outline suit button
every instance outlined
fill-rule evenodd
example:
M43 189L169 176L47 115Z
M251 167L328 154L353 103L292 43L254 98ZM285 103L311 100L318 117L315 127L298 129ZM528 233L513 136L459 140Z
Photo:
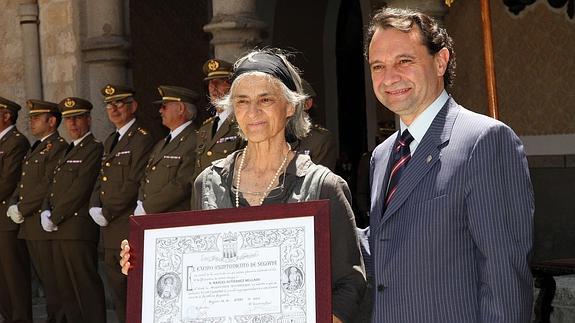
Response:
M104 191L100 191L102 192L99 194L104 195L105 194Z
M108 162L106 162L105 166L108 167L110 167L112 165Z
M25 165L28 165L30 163L27 161L26 160Z
M74 216L77 216L79 214L76 212L75 211Z
M20 200L23 200L23 196L20 196Z
M57 168L58 173L61 169L60 166L59 168Z
M380 292L382 292L385 288L386 287L382 284L379 284L377 287L377 291Z
M24 172L23 171L21 175L24 176L27 174Z
M208 151L206 154L208 155L206 156L212 156L213 152L212 154L212 151Z
M53 197L54 195L55 194L51 193L50 196Z
M107 177L105 175L102 179L102 181L106 182L107 181Z
M224 150L223 153L226 154L227 154L227 150Z
M22 184L21 183L20 188L23 188L25 186Z
M149 179L146 179L146 183L150 184L148 183L150 183Z
M152 170L155 170L156 168L156 166L154 166L153 165Z

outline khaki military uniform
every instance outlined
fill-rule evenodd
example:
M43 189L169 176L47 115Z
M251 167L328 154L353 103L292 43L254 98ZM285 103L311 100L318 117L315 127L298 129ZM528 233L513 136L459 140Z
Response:
M57 165L48 195L43 204L43 210L51 210L51 220L59 229L49 233L53 246L52 256L55 276L47 279L53 279L57 282L58 290L68 322L97 323L106 321L106 314L103 284L97 271L97 245L99 237L99 228L92 220L88 212L89 200L99 171L103 148L101 143L96 140L93 135L89 134L67 154L62 155Z
M138 199L143 202L143 207L147 214L189 210L190 208L191 182L195 167L196 161L196 153L197 134L191 124L173 139L164 147L165 141L161 140L156 144L151 154L147 164L144 177L141 182Z
M30 257L44 289L46 300L46 306L48 318L47 322L61 322L63 315L61 304L55 283L52 278L55 274L53 266L50 265L52 261L52 248L49 233L43 230L40 220L40 214L43 201L47 194L48 188L52 180L53 173L61 154L66 150L67 142L60 136L58 132L54 132L37 146L33 152L29 150L23 161L21 182L19 186L14 193L11 199L11 205L17 204L19 210L25 218L24 222L20 224L18 238L25 239Z
M309 155L313 162L327 167L334 172L337 159L337 150L335 137L330 131L316 124L311 127L308 135L302 139L292 144L292 149L303 154Z
M111 148L116 132L112 133L106 140L104 144L104 155L102 159L100 173L91 198L90 207L101 207L103 215L109 223L101 228L105 253L105 266L106 276L114 297L115 308L121 323L125 321L126 295L127 286L126 276L122 274L119 264L120 242L128 238L129 228L129 217L135 209L140 182L144 174L145 166L154 143L152 136L135 121L117 143L113 149Z
M210 118L205 121L199 130L198 135L198 146L196 151L197 155L196 168L196 175L203 171L206 167L210 166L213 161L224 158L232 152L245 147L246 143L237 133L237 124L231 121L232 116L229 116L222 124L212 139L211 133L214 122L214 117Z
M16 237L20 226L7 217L9 201L16 187L21 175L22 161L30 146L28 140L14 127L5 134L0 141L0 313L9 322L32 322L30 267L27 249L24 242Z

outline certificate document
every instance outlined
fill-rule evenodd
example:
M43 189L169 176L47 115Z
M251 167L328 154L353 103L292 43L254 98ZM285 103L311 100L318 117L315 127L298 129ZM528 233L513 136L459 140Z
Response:
M286 218L149 229L144 231L143 241L144 255L142 273L142 301L141 322L159 323L194 322L316 322L316 315L314 231L314 216L301 216Z

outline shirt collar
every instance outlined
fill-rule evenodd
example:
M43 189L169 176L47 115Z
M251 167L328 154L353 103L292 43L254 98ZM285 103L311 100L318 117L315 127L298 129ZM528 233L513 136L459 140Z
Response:
M178 136L186 127L192 123L192 121L188 121L178 127L172 131L170 132L171 138L172 140Z
M427 108L407 127L404 122L400 120L400 124L401 134L407 128L413 137L415 141L419 143L423 138L428 129L438 113L445 104L450 97L444 89L437 99Z
M230 110L229 109L225 109L220 113L216 115L220 118L220 122L221 122L227 119L227 118L230 114Z
M0 133L0 139L2 139L9 131L15 127L15 125L11 125L6 128L6 129L1 132Z
M121 139L123 136L134 123L135 123L136 119L137 118L134 118L131 120L123 126L121 128L117 129L117 131L120 135L119 139Z
M74 145L74 146L78 146L87 136L91 134L91 131L88 132L82 137L78 139L73 141Z

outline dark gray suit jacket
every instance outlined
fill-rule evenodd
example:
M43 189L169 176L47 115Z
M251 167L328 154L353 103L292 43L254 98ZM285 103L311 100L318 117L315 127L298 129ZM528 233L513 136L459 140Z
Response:
M374 322L503 322L530 322L533 291L528 259L532 244L533 194L526 159L521 141L509 127L498 121L466 110L450 98L438 114L415 151L402 177L395 195L385 211L383 204L385 187L388 182L390 153L397 136L393 135L375 149L371 162L371 229L370 246L373 258L375 277Z

